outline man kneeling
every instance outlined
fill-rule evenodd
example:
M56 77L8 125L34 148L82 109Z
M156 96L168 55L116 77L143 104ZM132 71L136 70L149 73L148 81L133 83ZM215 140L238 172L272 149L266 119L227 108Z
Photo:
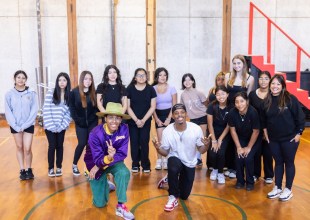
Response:
M130 115L122 114L122 104L109 102L106 107L106 111L97 113L97 117L105 117L105 123L97 126L92 130L89 136L88 146L86 148L86 153L84 159L87 169L89 172L89 180L92 192L93 200L93 204L97 207L104 207L107 203L109 199L109 186L107 180L107 174L111 173L114 177L114 180L116 184L116 191L118 202L116 209L116 215L117 215L126 219L134 219L134 215L128 210L124 203L127 202L126 192L130 176L130 173L123 160L127 157L129 138L128 126L122 123L122 119L130 119Z
M169 125L163 130L162 139L162 143L160 143L156 140L153 140L154 145L158 153L164 156L168 156L168 174L169 196L168 201L164 208L165 211L172 211L178 204L178 197L185 201L190 194L192 188L195 175L195 168L197 163L196 152L196 148L202 154L207 151L210 142L208 138L204 137L200 126L190 122L186 122L186 107L182 104L177 104L172 107L172 115L175 122Z

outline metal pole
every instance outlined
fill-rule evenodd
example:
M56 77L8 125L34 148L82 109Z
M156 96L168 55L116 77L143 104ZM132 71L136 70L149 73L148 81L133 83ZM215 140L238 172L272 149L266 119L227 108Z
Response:
M36 69L36 73L38 74L38 79L40 82L36 84L44 83L43 68L42 42L41 25L41 13L40 4L40 0L36 0L36 4L37 20L37 25L38 39L39 65L38 69ZM40 87L38 87L38 89L40 109L42 109L44 100L44 88Z
M116 64L116 49L115 36L116 38L115 33L115 24L116 26L115 17L115 10L117 2L117 0L111 0L111 30L112 46L112 62L115 66Z

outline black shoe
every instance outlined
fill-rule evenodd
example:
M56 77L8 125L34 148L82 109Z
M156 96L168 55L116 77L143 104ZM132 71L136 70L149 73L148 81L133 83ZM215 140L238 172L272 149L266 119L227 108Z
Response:
M20 171L20 178L19 176L20 180L26 180L26 173L24 169L23 169L21 170Z
M134 173L138 173L140 171L139 167L132 167L131 172Z
M252 191L254 189L254 185L252 184L247 184L246 187L247 192L248 191Z
M242 184L238 182L237 182L235 186L236 189L240 189L244 188L244 184Z
M34 174L33 176L32 168L27 168L29 169L25 171L26 175L26 179L29 180L30 179L34 179Z
M197 168L199 168L203 166L202 160L201 159L197 159L196 169Z

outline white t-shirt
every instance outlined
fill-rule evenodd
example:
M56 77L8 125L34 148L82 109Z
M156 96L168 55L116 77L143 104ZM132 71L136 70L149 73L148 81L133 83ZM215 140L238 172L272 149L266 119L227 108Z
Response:
M201 128L197 125L191 122L187 122L187 127L184 133L176 131L174 127L174 123L167 126L163 131L162 137L161 148L165 150L169 150L168 158L172 156L179 158L184 165L191 168L195 167L197 162L196 153L197 146L199 147L204 145L200 139L203 138L203 134Z

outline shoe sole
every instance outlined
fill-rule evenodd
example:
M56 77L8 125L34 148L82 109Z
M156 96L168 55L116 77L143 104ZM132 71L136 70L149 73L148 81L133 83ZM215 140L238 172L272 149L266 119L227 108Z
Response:
M49 177L55 177L57 175L53 174L55 175L48 174Z
M64 174L55 174L56 177L62 176Z
M274 199L279 197L280 196L280 192L279 194L270 196L268 194L267 197L269 199Z
M284 202L290 200L293 196L292 192L289 197L281 199L280 197L279 200L279 201Z
M166 208L165 206L164 210L168 212L169 212L173 210L174 210L174 208L178 206L178 202L175 206L174 204L174 207L170 208Z
M131 220L133 219L129 218L124 217L124 215L118 212L116 212L116 215L126 220Z
M155 170L162 170L161 166L160 168L158 168L160 167L155 167Z
M80 174L73 173L74 176L80 176L82 174L78 173Z

